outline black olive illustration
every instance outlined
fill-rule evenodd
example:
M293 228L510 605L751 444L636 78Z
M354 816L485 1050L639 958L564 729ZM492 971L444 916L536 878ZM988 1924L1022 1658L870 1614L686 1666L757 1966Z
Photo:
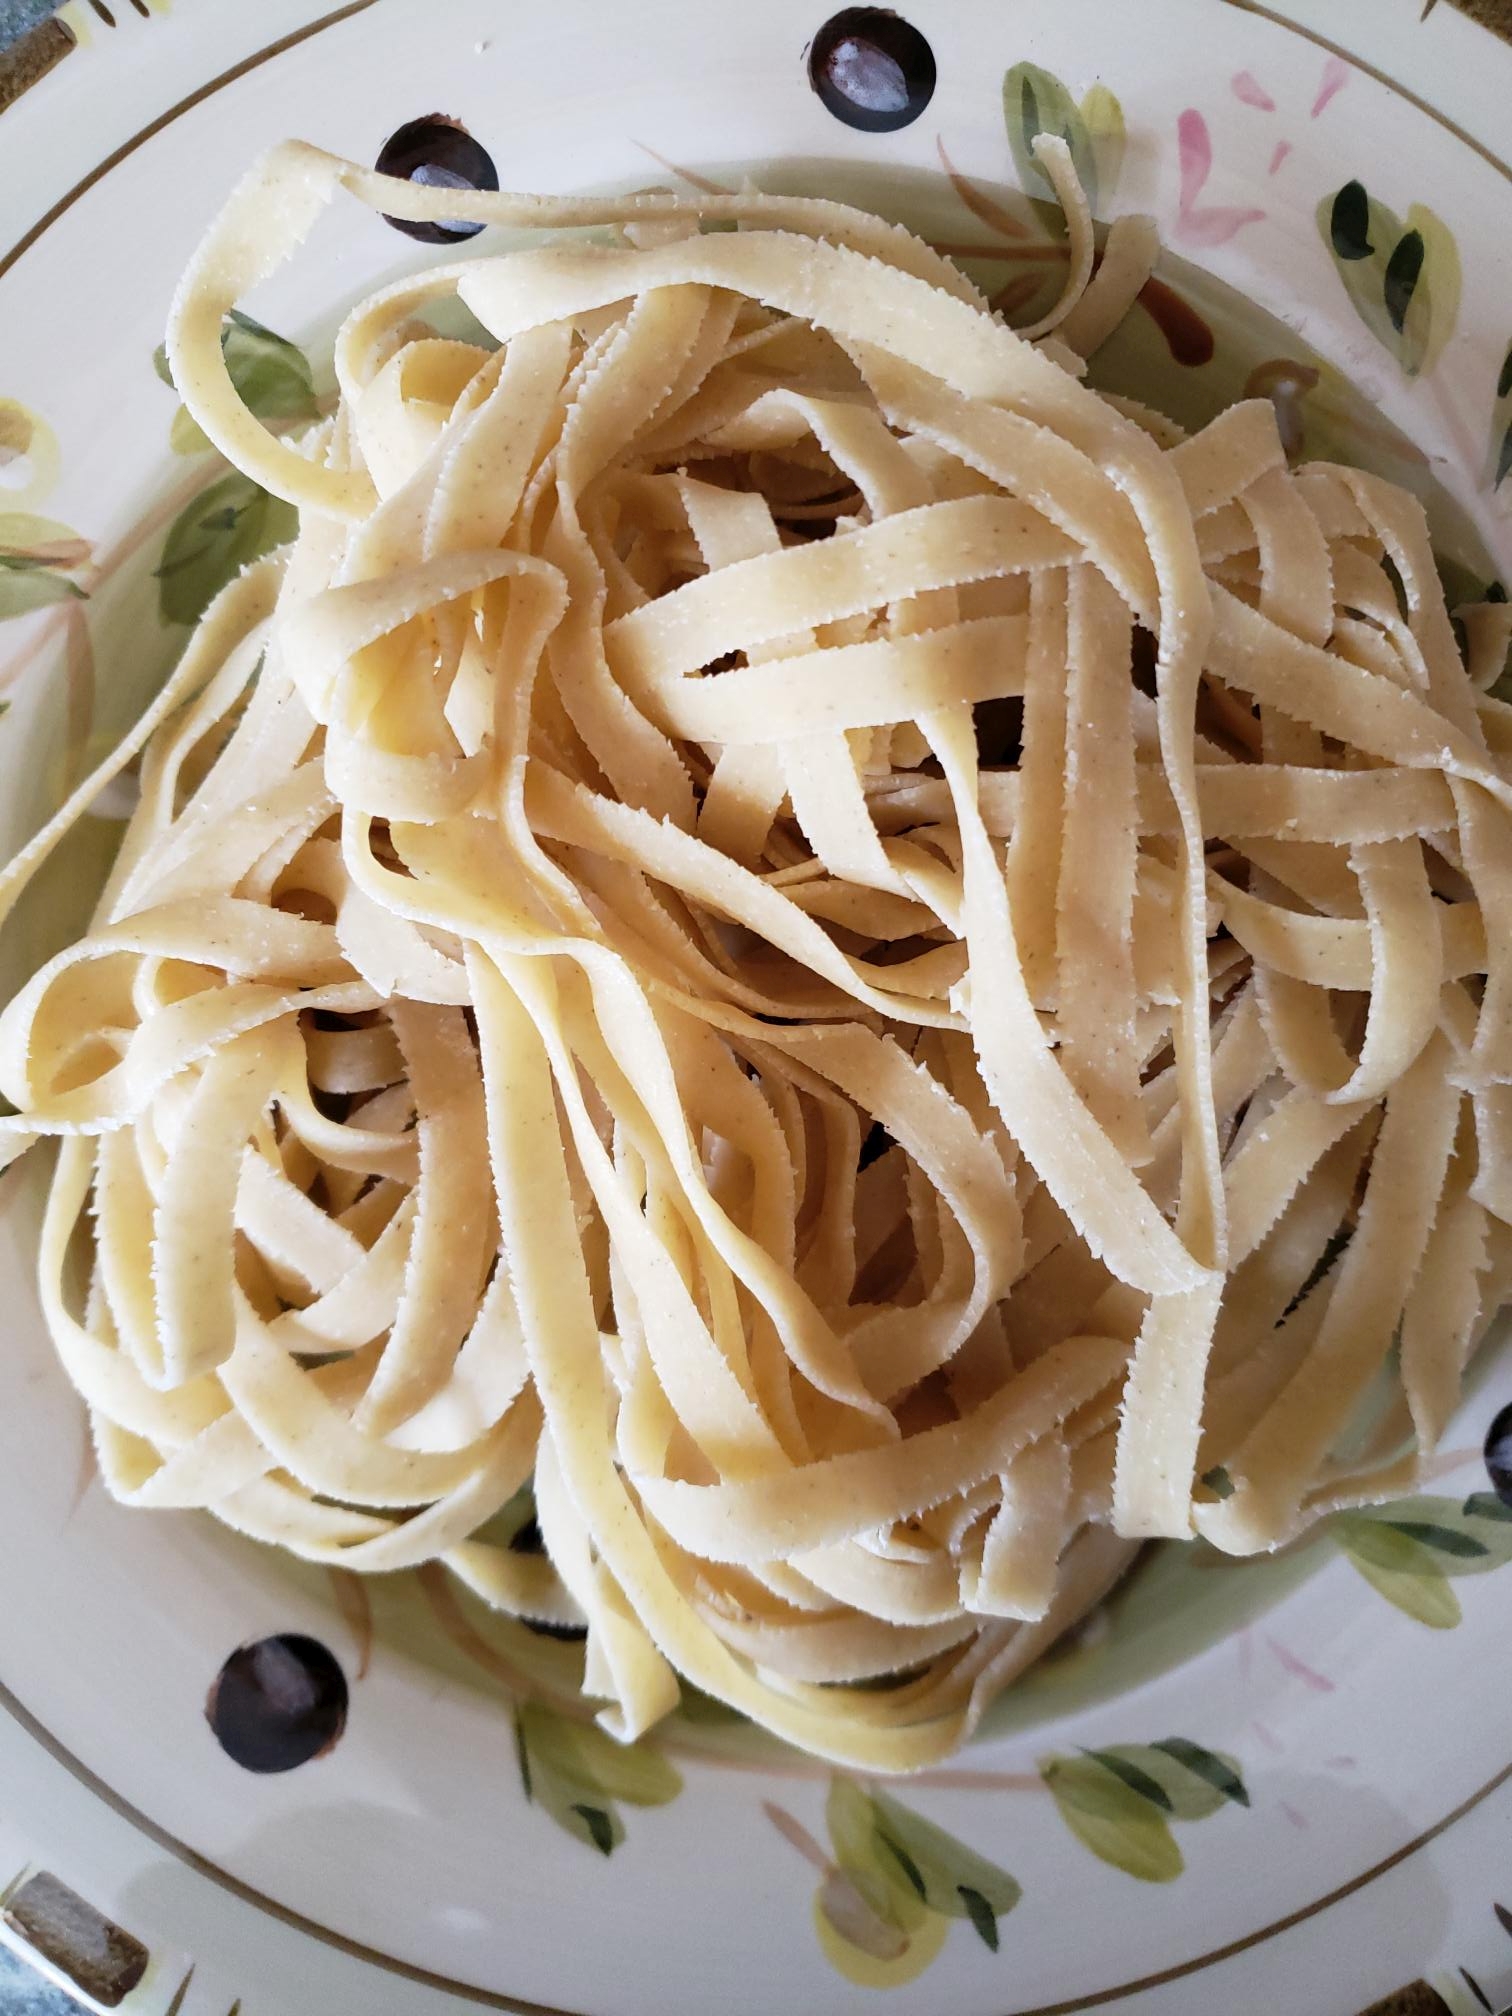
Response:
M1484 1447L1485 1464L1492 1487L1503 1503L1512 1506L1512 1403L1500 1411L1491 1423Z
M429 187L476 191L498 191L499 183L496 168L489 154L462 126L438 113L402 125L386 140L374 164L379 172ZM480 224L462 221L418 222L387 216L385 220L400 231L425 243L449 244L472 236L483 228Z
M319 1641L300 1634L279 1634L242 1647L229 1657L212 1687L206 1705L206 1719L226 1755L245 1769L262 1774L287 1771L329 1752L346 1727L348 1683L335 1657Z
M937 71L932 48L919 30L891 10L877 7L844 8L824 23L815 36L807 54L810 83L827 110L844 123L867 132L890 132L906 126L918 118L933 96Z

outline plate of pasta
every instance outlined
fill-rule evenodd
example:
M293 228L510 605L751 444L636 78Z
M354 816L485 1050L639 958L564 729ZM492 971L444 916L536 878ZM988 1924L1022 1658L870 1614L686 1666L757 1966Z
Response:
M507 21L484 0L124 10L69 3L15 45L0 138L0 1276L5 1282L0 1938L92 2008L135 2012L860 2010L1029 2016L1247 2008L1495 2010L1512 2000L1512 1920L1493 1856L1512 1803L1505 1708L1512 1476L1512 285L1497 228L1511 178L1455 68L1512 78L1508 48L1445 6L1325 39L1306 11L1162 0L1158 24L1095 0L1009 17L981 6L612 13L590 0ZM84 127L118 65L120 141Z

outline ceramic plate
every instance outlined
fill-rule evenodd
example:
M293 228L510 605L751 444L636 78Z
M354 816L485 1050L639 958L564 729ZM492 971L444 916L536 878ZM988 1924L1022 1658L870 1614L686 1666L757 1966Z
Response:
M0 1187L0 1869L2 1937L102 2007L155 2016L420 2016L469 2006L627 2016L785 2010L1057 2016L1109 2006L1141 2016L1274 2008L1347 2016L1413 1983L1403 2009L1494 2010L1512 2001L1512 1721L1507 1712L1512 1509L1490 1489L1487 1431L1512 1438L1512 1359L1492 1351L1419 1499L1345 1519L1278 1559L1235 1565L1202 1550L1156 1550L1076 1639L1025 1681L956 1764L888 1788L843 1777L693 1711L631 1754L587 1744L542 1703L574 1651L463 1607L444 1582L319 1577L189 1517L120 1513L93 1481L79 1406L54 1365L31 1282L39 1187L24 1163ZM1306 451L1369 463L1424 494L1449 573L1479 587L1512 576L1512 274L1497 123L1512 95L1512 48L1432 0L1297 0L1293 14L1221 0L912 0L937 76L921 115L890 133L841 124L809 87L804 50L825 14L808 0L719 5L362 0L324 15L297 0L70 0L0 60L0 854L20 842L163 675L197 606L279 527L250 485L201 497L222 475L153 368L172 284L210 215L254 152L291 132L367 161L402 122L444 112L491 151L504 186L564 190L739 177L869 200L967 253L998 287L1033 274L1046 223L1021 193L1035 124L1068 130L1104 213L1152 211L1170 248L1157 285L1098 364L1102 379L1196 421L1247 389L1271 392ZM346 302L431 254L351 205L252 306L289 343L260 380L266 402L319 399L328 332ZM249 1771L216 1743L206 1699L236 1649L269 1639L318 1692L322 1755L276 1774ZM10 979L79 917L117 832L107 803L5 949ZM844 1867L860 1838L886 1861L886 1909L870 1908Z

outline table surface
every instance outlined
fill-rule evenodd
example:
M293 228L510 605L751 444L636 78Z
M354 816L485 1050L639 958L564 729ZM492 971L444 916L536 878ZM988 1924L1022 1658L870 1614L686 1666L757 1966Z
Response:
M56 0L0 0L0 49L55 10Z
M0 1946L0 2016L79 2016L79 2006L69 1997L41 1980L22 1962L4 1948Z

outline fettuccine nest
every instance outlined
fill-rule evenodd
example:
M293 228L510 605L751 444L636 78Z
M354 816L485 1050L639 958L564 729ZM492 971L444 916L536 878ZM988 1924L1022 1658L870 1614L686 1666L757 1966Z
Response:
M298 543L226 589L136 733L0 881L4 908L105 781L141 753L141 799L91 933L33 979L0 1023L1 1159L59 1137L40 1271L57 1351L89 1407L106 1482L126 1503L196 1508L308 1558L375 1572L439 1561L500 1611L587 1629L585 1691L627 1738L675 1705L680 1675L805 1748L870 1769L909 1769L948 1753L1010 1678L1099 1597L1144 1537L1196 1533L1237 1554L1282 1544L1324 1512L1408 1487L1510 1278L1512 711L1486 693L1506 651L1505 613L1469 612L1467 673L1413 499L1353 469L1288 466L1269 404L1239 404L1196 435L1089 391L1078 368L1150 269L1149 227L1118 225L1101 264L1061 144L1039 143L1069 210L1068 288L1034 344L993 318L962 274L913 238L839 206L753 197L577 203L416 190L290 145L261 164L200 250L174 308L168 351L189 411L232 462L301 511ZM300 442L275 439L239 404L220 354L222 315L294 248L340 185L389 214L621 228L617 234L436 268L365 303L340 333L336 415ZM511 1550L488 1524L532 1477L547 1562ZM495 342L443 341L419 317L454 294ZM1343 1438L1400 1343L1371 1436ZM87 1285L66 1263L87 1226Z

